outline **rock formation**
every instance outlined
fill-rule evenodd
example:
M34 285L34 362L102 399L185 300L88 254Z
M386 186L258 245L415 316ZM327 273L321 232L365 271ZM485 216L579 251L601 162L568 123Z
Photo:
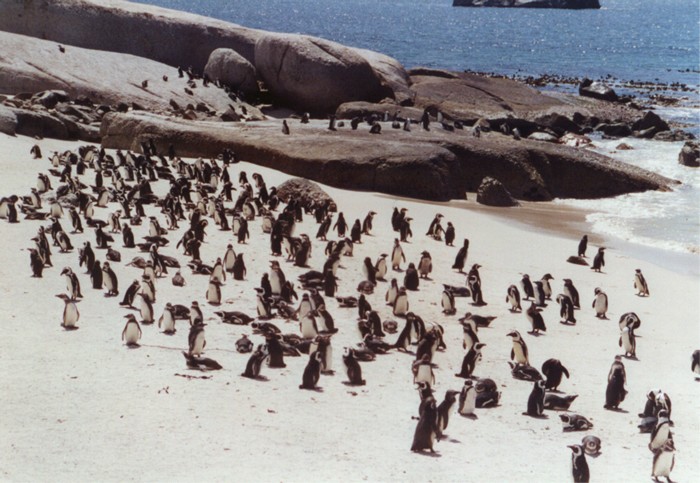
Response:
M239 91L243 93L247 96L253 96L258 94L257 74L254 66L249 61L232 49L228 49L220 48L213 51L210 56L204 69L204 73L213 81L219 81L235 91Z
M512 196L499 180L487 177L482 180L477 192L477 201L478 203L490 206L505 207L518 206L519 204Z
M331 211L337 211L337 206L334 200L317 184L307 179L301 178L292 178L277 186L277 194L281 201L288 202L292 198L297 199L305 207L314 204L319 204L329 206Z
M700 144L696 142L686 141L679 154L679 164L690 167L700 167Z

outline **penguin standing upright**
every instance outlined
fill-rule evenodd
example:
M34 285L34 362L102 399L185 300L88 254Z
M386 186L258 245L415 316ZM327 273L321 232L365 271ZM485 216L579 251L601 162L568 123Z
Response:
M584 448L580 445L572 445L568 446L572 451L572 474L574 483L588 483L590 480L589 468L586 460Z
M507 334L510 338L511 336L513 345L510 358L519 364L529 365L528 351L527 346L518 331L513 331Z
M573 283L570 279L563 279L564 283L564 294L568 296L572 303L575 308L579 309L581 308L580 303L579 294Z
M396 298L394 302L393 311L393 316L404 316L408 313L409 309L409 304L407 295L405 287L401 287Z
M637 292L637 295L644 297L649 296L649 291L647 283L645 278L640 269L635 269L634 287Z
M456 396L460 392L452 390L447 390L445 394L444 400L437 407L438 420L437 424L440 435L447 429L449 421L449 415L452 407L456 401Z
M545 302L545 292L541 281L534 281L533 284L534 300L534 304L538 307L546 307L547 305Z
M387 272L387 264L386 260L387 254L381 254L377 260L374 266L375 270L375 278L378 280L383 280Z
M437 409L435 400L431 395L421 403L422 411L415 430L411 451L417 451L428 450L434 454L433 444L438 435Z
M217 277L212 277L209 282L207 290L205 295L207 302L211 305L220 305L221 301L221 283Z
M506 302L510 304L510 309L508 309L512 312L517 312L522 311L520 300L520 293L516 285L510 285L508 289L506 298Z
M404 286L407 290L416 291L419 289L419 276L414 264L410 263L405 273L404 280Z
M432 368L432 364L430 360L430 356L428 354L424 354L420 359L415 361L412 365L412 370L414 377L414 384L425 382L431 385L431 386L435 384L435 376Z
M280 267L279 263L275 259L271 263L271 267L269 277L272 293L274 295L281 295L282 287L286 281L286 277Z
M376 285L376 270L374 266L371 261L370 257L365 257L363 264L363 272L365 279L375 285Z
M138 342L142 336L142 332L139 324L136 318L133 314L126 315L127 321L123 330L122 334L122 338L125 342L128 347L137 347L139 346Z
M526 414L532 417L542 417L544 409L545 387L545 381L540 380L534 382L533 387L528 399Z
M60 294L55 296L64 301L64 309L62 315L62 320L61 325L64 329L69 330L74 330L78 328L76 324L80 317L80 315L75 300L71 300L66 294Z
M236 255L232 270L234 280L244 280L247 274L246 267L243 257L243 252Z
M432 272L432 260L429 252L423 251L421 255L421 258L418 265L418 272L421 278L427 279L429 274Z
M399 293L399 289L398 284L395 278L391 280L390 286L387 291L385 295L385 300L387 303L387 305L394 306Z
M174 311L173 307L171 303L167 303L160 318L158 322L158 327L163 330L163 333L167 335L171 335L176 332L175 325L175 318Z
M366 381L362 377L362 372L361 367L355 356L355 351L351 348L345 348L345 352L343 356L343 361L345 365L348 379L348 383L351 385L365 385Z
M523 291L523 296L524 294L523 300L528 300L534 297L534 291L533 286L528 274L524 274L521 280L520 284Z
M404 253L400 244L399 239L394 239L394 246L392 250L391 258L392 268L395 271L399 271L401 263L406 261Z
M473 371L475 370L477 362L482 359L481 349L487 345L478 341L477 343L473 344L469 351L464 356L462 364L460 373L456 373L455 376L463 378L468 378L472 377Z
M569 296L563 294L559 294L556 298L556 302L560 304L560 314L561 320L559 321L563 324L576 324L573 304Z
M205 331L205 324L200 321L192 325L188 336L189 354L197 357L200 356L206 346Z
M628 326L623 328L621 332L618 345L623 348L625 352L624 356L630 358L636 358L636 339L634 333L634 329Z
M551 300L552 294L552 290L551 286L550 281L554 279L554 278L551 274L547 273L540 280L544 294L546 300Z
M116 275L107 261L102 264L103 276L103 284L106 290L105 295L107 297L117 296L119 292L118 287L118 281Z
M144 324L149 325L154 323L154 311L152 303L149 297L145 294L141 294L141 303L140 307L141 323Z
M527 333L534 335L539 335L539 332L542 331L546 332L546 328L543 317L537 308L533 301L530 306L526 312L526 316L531 324L532 330Z
M653 451L654 454L652 468L652 476L656 482L660 482L659 477L666 477L667 482L671 483L670 475L675 463L675 447L672 439L668 439L661 447Z
M223 258L223 266L226 272L232 273L234 265L236 258L236 254L233 248L232 244L228 244L226 251Z
M71 300L75 300L82 297L79 280L77 276L70 267L66 267L61 273L61 275L64 275L66 279L66 286L69 296Z
M578 256L581 257L585 257L586 255L587 246L588 242L588 238L587 235L583 235L583 236L579 243L578 248Z
M322 354L320 351L316 351L310 354L308 361L303 373L302 384L298 387L301 389L315 390L319 381L321 372L321 364Z
M608 298L605 292L604 292L599 288L594 288L594 299L592 304L592 308L596 311L596 318L607 319L606 314L608 307Z
M241 376L253 379L261 379L260 373L262 365L267 358L268 360L269 354L265 345L260 344L257 348L251 355L246 365L245 371L241 375Z
M459 400L458 413L464 416L473 416L476 408L476 389L473 382L470 378L465 381L460 394Z
M376 212L372 211L370 211L366 216L363 221L362 226L362 234L367 235L371 235L372 233L371 234L373 227L373 218L376 214Z
M453 269L457 269L459 273L464 273L464 268L466 265L468 254L469 244L469 240L465 238L463 245L458 252L455 258L455 261L452 267Z
M362 229L359 218L358 220L357 218L352 228L351 229L351 241L354 243L361 243Z
M606 401L604 407L605 409L614 410L618 409L619 404L624 400L628 390L625 389L626 379L626 372L620 356L616 356L608 375L608 382L606 390Z
M443 290L441 300L442 312L446 315L454 315L456 312L455 298L452 292L448 290Z
M671 424L667 409L661 409L658 413L657 418L657 422L655 427L651 434L649 446L650 451L655 452L662 448L669 440L672 440Z

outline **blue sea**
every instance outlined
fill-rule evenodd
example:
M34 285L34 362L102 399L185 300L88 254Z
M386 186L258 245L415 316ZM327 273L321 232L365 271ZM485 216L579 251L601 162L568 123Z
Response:
M658 109L663 117L687 124L687 129L697 135L700 131L700 2L696 0L601 0L601 10L565 10L466 8L452 7L452 0L150 0L146 3L217 18L244 26L266 30L314 35L348 45L376 50L396 58L409 68L416 66L495 73L516 76L550 76L605 79L621 90L627 81L642 81L660 86L652 93L668 93L683 100L680 106ZM605 141L598 139L596 149L608 155L681 181L682 185L671 193L648 193L624 196L606 200L562 202L592 211L588 218L595 232L634 243L685 253L700 254L700 171L679 166L676 160L682 144L634 140ZM621 141L633 145L633 151L614 150Z

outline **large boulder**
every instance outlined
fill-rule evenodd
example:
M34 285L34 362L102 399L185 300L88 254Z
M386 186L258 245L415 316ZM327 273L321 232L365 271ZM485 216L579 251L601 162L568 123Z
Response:
M17 126L17 118L15 114L11 109L0 104L0 133L11 135L15 135Z
M617 101L618 97L614 90L601 82L584 79L579 86L579 96L589 97L601 100L613 102Z
M700 167L700 144L696 142L686 141L679 154L679 164L690 167Z
M653 137L653 135L659 132L671 130L668 123L660 118L657 114L651 111L647 111L643 117L633 123L631 127L633 131L651 133L651 135L647 135L643 137Z
M256 95L259 91L257 81L255 67L249 61L232 49L220 48L212 52L204 69L204 73L208 75L211 80L218 80L224 84L237 91L241 91L248 96Z
M629 125L625 123L601 123L595 127L595 130L601 132L607 136L612 137L627 137L632 135L632 131Z
M484 205L502 207L518 206L519 204L512 196L500 181L486 176L482 181L477 192L477 202Z
M46 137L58 139L75 139L78 137L69 133L69 129L63 121L45 112L40 112L23 109L13 109L12 109L17 119L16 133L21 135L30 136Z
M342 102L363 101L375 102L392 95L391 89L384 86L366 59L355 50L330 41L302 35L282 34L269 34L259 39L255 48L255 67L266 86L279 102L298 109L314 112L333 112Z
M303 207L324 205L328 207L330 211L337 211L337 207L334 200L317 184L305 178L293 178L284 182L277 187L277 194L280 199L285 202L289 202L290 198L301 202Z

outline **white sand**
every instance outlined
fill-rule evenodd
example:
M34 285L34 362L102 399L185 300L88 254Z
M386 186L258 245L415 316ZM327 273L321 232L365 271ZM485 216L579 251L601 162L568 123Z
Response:
M693 481L699 473L700 431L699 386L689 369L691 352L700 347L700 278L672 272L613 249L607 252L604 274L564 262L575 251L579 238L558 238L468 209L327 188L350 225L371 210L376 211L374 237L365 237L339 272L340 295L355 295L363 258L390 252L394 235L389 220L393 206L408 207L415 236L404 248L408 260L417 263L422 249L433 254L433 281L421 281L420 292L409 294L410 308L425 319L443 324L448 351L437 353L435 396L440 403L447 389L460 390L464 380L456 378L463 356L459 318L467 311L499 317L477 335L488 345L474 375L495 379L503 393L500 407L477 410L478 420L464 419L452 411L446 439L436 444L437 458L410 452L419 400L411 379L412 355L392 352L362 366L366 387L343 386L342 348L359 342L355 309L339 309L335 300L327 303L340 331L333 338L335 376L321 376L322 393L298 389L307 357L286 358L286 370L263 368L267 383L241 378L248 356L235 353L234 342L251 328L221 324L204 298L208 277L182 271L189 284L183 288L172 287L169 277L157 280L156 318L166 302L185 304L197 299L205 310L207 346L205 354L224 365L207 380L188 380L174 374L203 375L187 369L181 351L187 348L188 323L178 320L178 333L170 338L153 326L143 327L142 348L129 350L120 340L127 310L118 306L122 293L141 270L123 266L140 252L121 248L121 236L115 244L124 261L113 265L120 280L120 297L108 299L92 288L79 265L77 252L53 255L54 267L45 270L43 279L31 279L28 248L40 222L23 220L15 226L0 220L0 234L5 245L0 252L0 309L3 331L0 341L0 480L29 481L571 481L569 444L577 444L586 433L602 438L602 455L588 460L593 481L648 481L653 457L647 446L650 435L637 433L638 416L649 390L661 387L672 398L676 457L675 481ZM548 420L522 416L532 384L512 379L508 365L511 329L518 329L526 339L534 367L553 357L560 359L572 374L559 387L565 394L580 394L571 409L593 420L594 429L585 433L564 433L556 411L547 411ZM507 287L528 272L535 281L549 271L555 295L561 291L563 278L572 278L583 298L576 327L560 325L556 302L544 309L547 335L532 337L524 314L510 314L504 301ZM269 265L269 240L256 220L250 224L251 242L234 248L244 253L249 275L244 283L228 279L223 287L224 310L240 310L255 316L254 290ZM629 393L620 413L603 410L607 373L618 348L618 317L631 310L641 317L636 361L625 360ZM30 160L31 138L0 136L0 196L28 194L38 171L49 168L48 160ZM486 307L473 308L467 299L457 299L458 316L444 317L440 309L441 283L464 285L465 277L449 269L464 236L472 240L467 264L480 263ZM80 304L80 330L69 332L59 327L63 302L53 296L66 290L59 272L69 265L79 274L85 298ZM454 249L426 237L423 233L437 211L458 230ZM222 256L231 234L218 231L211 223L201 253L207 264ZM609 321L596 320L591 305L594 287L605 289L610 299ZM240 170L262 173L269 188L287 178L280 173L241 162L229 170L234 181ZM637 298L632 287L634 268L641 268L649 281L651 298ZM369 300L384 320L392 315L382 301L388 283L381 283ZM45 139L39 143L44 152L77 148L76 144ZM311 268L321 269L325 243L314 240ZM307 215L295 233L314 236L318 225ZM174 246L184 229L185 222L162 253L184 259ZM84 235L70 235L76 248L95 236L89 228ZM306 271L281 261L288 280ZM299 332L296 324L274 319L284 332ZM97 211L96 218L106 219L116 206ZM147 232L146 225L133 228L137 239ZM104 262L104 251L96 250L98 259ZM404 275L388 272L401 282Z

